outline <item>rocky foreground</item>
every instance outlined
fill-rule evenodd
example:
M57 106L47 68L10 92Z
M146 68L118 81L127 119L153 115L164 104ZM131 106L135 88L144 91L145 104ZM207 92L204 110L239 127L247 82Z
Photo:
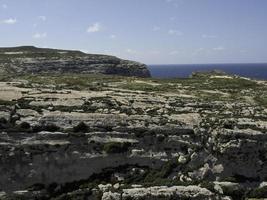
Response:
M0 86L0 189L0 199L47 199L61 200L70 199L135 200L155 200L192 199L199 200L262 199L267 196L267 82L251 80L233 76L217 74L196 74L191 78L166 80L119 77L117 76L69 74L60 76L54 75L27 75L3 77Z

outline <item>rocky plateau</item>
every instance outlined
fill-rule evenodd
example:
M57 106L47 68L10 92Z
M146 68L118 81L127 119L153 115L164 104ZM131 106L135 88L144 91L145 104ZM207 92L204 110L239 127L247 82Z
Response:
M66 72L68 73L51 73L55 68L51 67L44 73L39 73L39 68L46 65L50 60L39 62L40 58L23 58L18 67L15 61L19 58L13 58L1 69L12 69L15 73L1 73L0 82L0 200L7 200L51 200L79 199L106 200L166 200L182 199L205 200L224 200L263 199L267 197L267 82L219 73L195 73L192 77L184 79L165 79L143 78L150 76L143 65L137 67L137 71L130 77L111 75ZM58 61L52 60L53 66L58 66Z

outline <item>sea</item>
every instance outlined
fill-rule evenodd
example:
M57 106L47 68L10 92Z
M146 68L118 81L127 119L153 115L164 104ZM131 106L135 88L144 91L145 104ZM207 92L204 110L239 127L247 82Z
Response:
M223 71L230 74L234 74L240 76L245 77L262 80L267 80L267 63L247 63L245 64L170 64L148 65L148 67L151 73L152 77L157 78L174 78L178 77L181 78L185 78L189 77L192 73L193 72L209 71L214 70L218 70Z

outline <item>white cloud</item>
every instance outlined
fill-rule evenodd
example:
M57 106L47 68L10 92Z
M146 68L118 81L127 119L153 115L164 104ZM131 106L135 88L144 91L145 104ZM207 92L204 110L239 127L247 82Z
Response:
M131 49L127 49L126 52L130 54L137 54L137 51Z
M46 21L47 17L46 19L46 16L38 16L38 19L44 21Z
M240 50L240 53L247 53L247 50Z
M160 51L156 50L151 50L153 51L149 51L149 54L155 55L159 55L160 53Z
M206 49L202 47L199 48L194 50L192 53L193 56L201 54L203 54L207 53Z
M6 4L2 4L2 8L5 9L9 8L8 7Z
M214 35L210 35L204 34L203 33L202 38L209 39L217 38L219 36Z
M181 0L165 0L165 2L173 4L173 6L178 7L179 5L180 4L181 4L185 1Z
M168 32L168 34L173 35L182 36L183 34L184 33L178 30L170 29Z
M102 27L100 23L97 22L92 25L88 27L87 31L88 33L92 33L99 32L100 31Z
M180 53L179 51L175 50L173 51L172 51L168 54L172 55L176 55Z
M111 39L116 39L117 37L117 36L113 34L108 37Z
M203 52L205 49L201 47L201 48L196 49L196 52Z
M152 30L155 31L159 31L160 29L160 27L158 26L154 26Z
M46 38L47 37L47 33L35 33L33 36L33 38L38 39Z
M183 0L165 0L165 2L170 3L183 3Z
M175 0L164 0L168 3L175 2Z
M7 24L11 25L17 23L17 19L13 18L8 18L10 19L7 19L0 21L1 24Z
M222 51L226 49L222 46L219 46L212 49L215 51Z

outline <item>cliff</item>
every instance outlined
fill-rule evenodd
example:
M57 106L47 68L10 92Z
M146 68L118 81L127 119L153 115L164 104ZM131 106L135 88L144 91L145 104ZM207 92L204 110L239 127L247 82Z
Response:
M27 74L31 73L33 74L44 73L56 73L60 74L65 73L78 73L82 74L87 73L92 73L109 74L127 76L146 77L150 77L150 73L145 65L134 61L123 60L113 56L90 54L86 54L82 52L78 51L73 51L52 49L38 48L31 46L21 46L23 47L5 48L0 48L0 73L7 73Z

